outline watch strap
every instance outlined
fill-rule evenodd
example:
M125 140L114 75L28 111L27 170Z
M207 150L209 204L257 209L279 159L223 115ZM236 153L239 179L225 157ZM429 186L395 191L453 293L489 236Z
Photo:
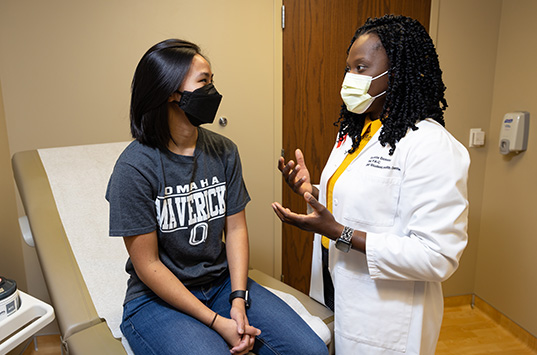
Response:
M345 226L340 237L343 241L350 244L352 239L352 234L353 236L354 231L352 228Z
M346 226L345 225L341 235L336 241L336 248L344 252L349 252L352 246L352 238L354 231L352 228Z
M250 304L249 291L247 290L236 290L231 293L229 297L229 302L232 303L232 301L236 298L240 298L244 299L246 308L249 308Z

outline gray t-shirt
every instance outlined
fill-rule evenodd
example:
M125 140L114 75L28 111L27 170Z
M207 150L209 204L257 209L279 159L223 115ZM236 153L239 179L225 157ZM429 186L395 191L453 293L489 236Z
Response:
M243 210L250 199L242 177L242 169L237 147L232 141L220 135L202 128L198 128L199 133L194 156L184 156L163 152L134 141L126 148L117 161L109 182L106 197L110 204L110 236L133 236L157 231L160 260L188 287L207 283L221 276L227 269L225 245L222 239L226 216L235 214ZM126 270L130 275L125 302L151 292L139 279L129 258L126 265Z

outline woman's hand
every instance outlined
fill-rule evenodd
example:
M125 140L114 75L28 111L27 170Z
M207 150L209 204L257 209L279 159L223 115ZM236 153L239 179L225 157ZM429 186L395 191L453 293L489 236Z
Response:
M239 333L237 320L218 316L213 325L213 329L221 335L231 348L229 353L236 355L241 355L246 354L253 348L255 337L262 332L258 329L247 324L247 319L243 326L242 333ZM245 314L243 318L246 318Z
M238 334L242 336L239 344L230 350L232 354L243 354L246 349L246 353L251 350L252 350L255 342L255 337L262 332L256 328L250 326L247 318L244 305L237 306L237 302L245 302L241 299L237 299L233 301L233 305L230 312L231 319L233 319L236 323L236 330ZM250 332L245 330L250 329Z
M283 178L295 193L302 195L304 195L305 192L314 193L313 189L314 190L310 180L310 175L305 163L303 154L300 149L296 149L295 154L297 163L291 160L285 164L284 158L280 157L278 161L278 168L282 173Z
M310 193L306 192L303 197L311 207L313 212L307 215L296 213L276 202L271 205L282 222L293 225L303 230L320 234L328 237L331 239L336 239L341 233L343 229L343 226L337 222L331 213Z
M243 209L241 212L226 217L225 231L226 251L232 288L235 290L243 290L247 289L249 250L248 236L245 213ZM236 298L232 301L232 305L230 313L231 319L235 321L235 331L241 339L238 343L231 343L231 354L242 354L253 348L255 337L259 332L256 328L250 327L247 319L244 299L240 298Z

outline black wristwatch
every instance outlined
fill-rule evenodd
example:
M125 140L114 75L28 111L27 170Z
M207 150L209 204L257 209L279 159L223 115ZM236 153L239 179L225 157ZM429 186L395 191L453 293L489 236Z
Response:
M229 297L229 302L232 303L232 301L236 298L240 298L244 299L246 308L247 310L250 306L251 302L249 295L249 291L247 290L239 290L232 292Z

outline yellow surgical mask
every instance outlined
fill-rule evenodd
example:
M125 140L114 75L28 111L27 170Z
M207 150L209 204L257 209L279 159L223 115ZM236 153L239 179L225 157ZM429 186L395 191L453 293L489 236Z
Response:
M364 113L371 105L376 98L381 96L387 92L385 91L373 97L370 96L368 92L371 82L387 74L388 71L385 72L375 77L347 72L344 79L341 90L341 96L348 110L353 113L360 114Z

